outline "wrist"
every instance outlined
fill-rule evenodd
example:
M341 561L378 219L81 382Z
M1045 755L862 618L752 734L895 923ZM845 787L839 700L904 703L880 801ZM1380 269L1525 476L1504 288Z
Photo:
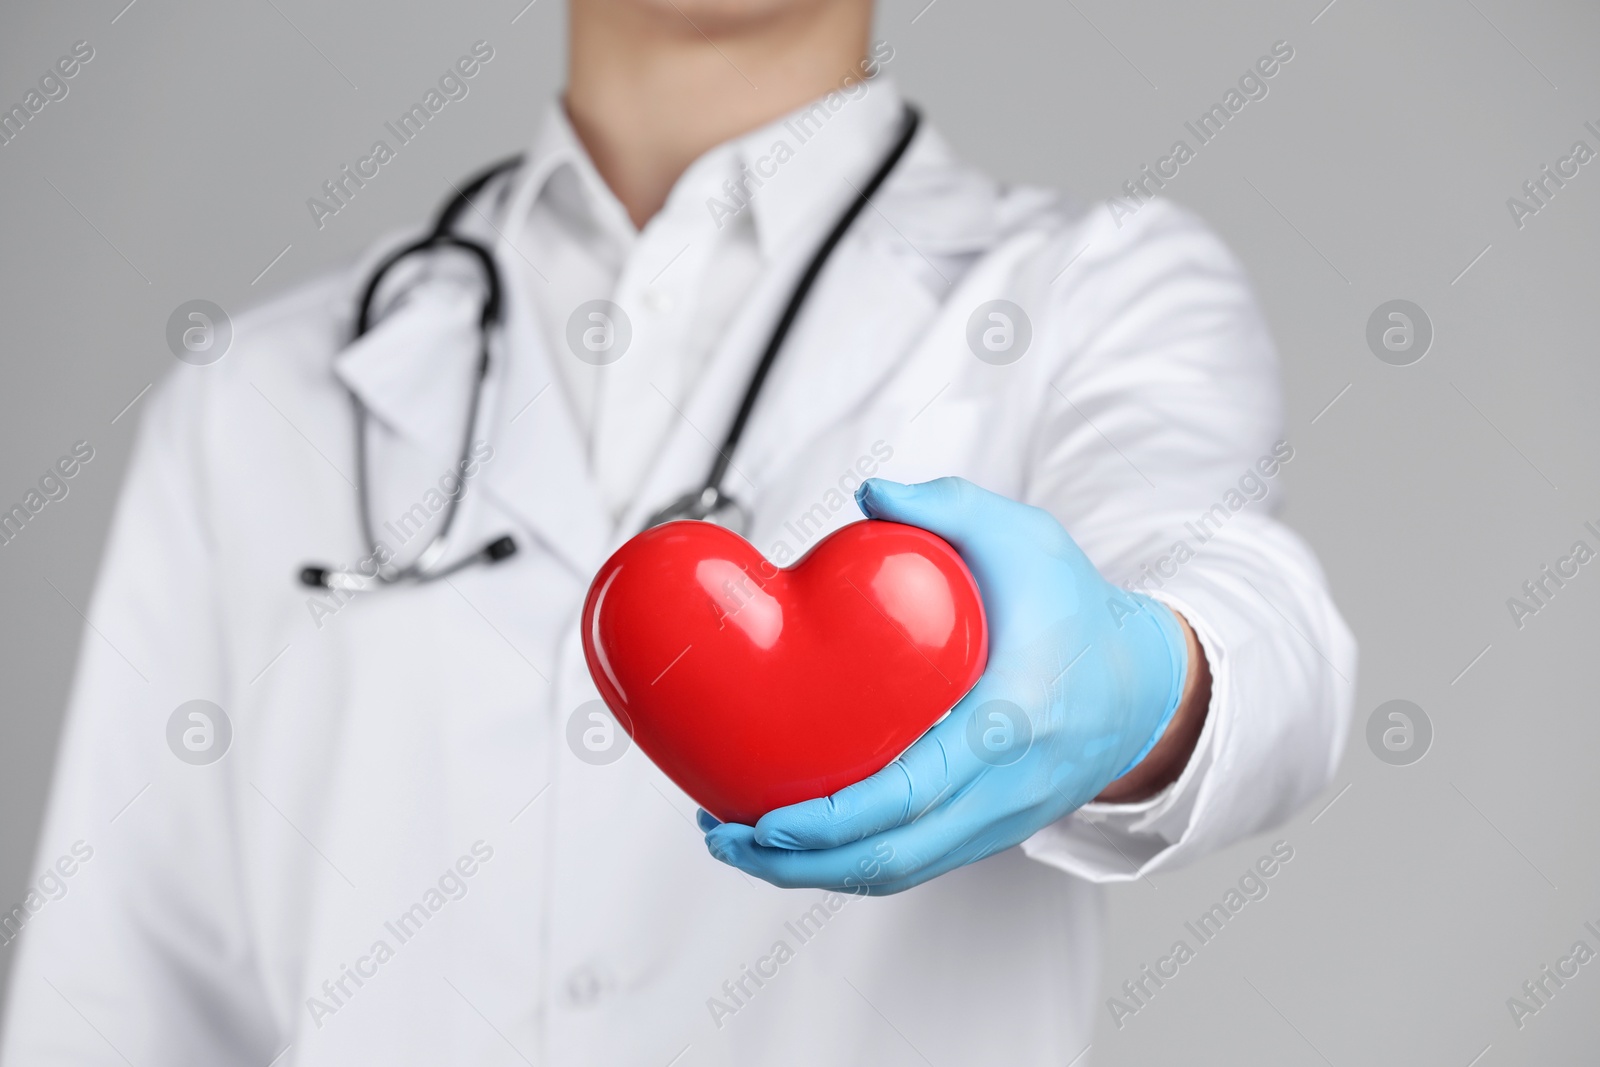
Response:
M1151 797L1176 781L1188 764L1198 742L1209 710L1212 680L1207 657L1193 629L1184 618L1164 605L1151 601L1152 608L1165 614L1172 624L1170 636L1178 665L1175 680L1173 705L1159 721L1141 754L1127 765L1095 800L1104 803L1131 803Z

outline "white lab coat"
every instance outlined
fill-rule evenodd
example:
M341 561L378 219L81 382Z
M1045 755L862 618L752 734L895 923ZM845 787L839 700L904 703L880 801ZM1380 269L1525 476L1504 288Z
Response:
M346 347L361 269L318 281L236 320L233 350L211 367L179 366L151 396L91 609L39 860L40 871L81 843L93 853L26 915L4 1033L4 1064L274 1065L421 1064L1065 1064L1093 1039L1104 882L1128 881L1272 826L1318 791L1337 765L1351 701L1356 651L1306 547L1270 517L1283 475L1259 503L1236 492L1282 434L1273 347L1238 263L1192 216L1158 202L1121 221L1039 191L1002 188L959 163L927 128L818 283L751 424L728 486L755 509L754 544L798 552L857 515L847 493L859 461L903 482L954 474L1051 510L1113 580L1138 581L1186 615L1202 639L1214 673L1212 711L1198 752L1177 786L1144 805L1084 809L1016 848L891 899L846 899L759 884L707 855L688 800L635 749L607 766L580 761L567 741L569 716L593 697L575 623L591 573L654 509L698 483L809 245L769 269L717 349L628 516L615 527L599 501L574 430L522 285L523 263L497 241L509 305L477 432L494 450L470 481L449 556L510 532L521 550L504 563L315 610L294 576L307 561L353 564L364 552L356 519L350 386L372 411L377 520L398 517L454 461L473 359L477 288L442 279L419 287L364 340ZM198 697L220 704L232 724L231 746L217 763L190 766L167 748L172 710ZM1031 347L1009 367L980 362L967 343L972 311L1000 297L1027 310ZM1214 533L1202 545L1189 526L1210 508Z

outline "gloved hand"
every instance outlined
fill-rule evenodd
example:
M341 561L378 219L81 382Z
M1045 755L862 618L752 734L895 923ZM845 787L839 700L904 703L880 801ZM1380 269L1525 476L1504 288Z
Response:
M953 544L975 576L986 610L990 642L987 668L973 689L949 714L882 771L833 795L771 811L752 826L718 822L703 810L699 816L708 848L719 859L780 887L813 887L878 895L898 892L1017 844L1097 796L1150 752L1179 707L1187 670L1186 638L1177 617L1163 604L1108 583L1049 512L988 492L963 479L946 478L913 486L871 478L856 494L865 515L929 529Z

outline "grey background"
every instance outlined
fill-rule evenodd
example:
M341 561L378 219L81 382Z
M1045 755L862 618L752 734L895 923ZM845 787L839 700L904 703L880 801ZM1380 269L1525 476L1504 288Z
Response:
M1593 635L1600 632L1600 566L1589 566L1519 631L1505 600L1600 520L1595 402L1600 160L1589 165L1519 232L1504 203L1521 185L1600 123L1600 8L1572 1L1520 6L1507 0L1128 2L978 4L971 0L891 0L880 10L878 34L896 46L889 71L969 158L1000 176L1104 197L1158 156L1276 40L1289 40L1297 55L1167 189L1210 221L1249 266L1283 354L1288 404L1287 519L1316 546L1363 651L1354 725L1336 785L1278 834L1113 892L1103 999L1167 949L1279 837L1294 845L1295 860L1120 1031L1105 1013L1088 1063L1497 1064L1592 1062L1600 1035L1600 963L1589 965L1519 1032L1504 1001L1571 946L1600 915ZM9 508L76 439L91 441L97 457L0 557L0 901L22 897L86 604L140 406L118 413L171 364L164 323L177 304L200 296L237 309L350 257L385 230L418 219L461 173L525 145L539 106L561 83L565 12L557 0L500 0L374 2L102 0L79 4L9 4L0 16L0 101L9 107L75 40L89 39L97 56L0 156L0 505ZM477 38L497 51L471 89L319 233L303 202ZM1368 314L1393 297L1420 303L1437 331L1431 353L1412 367L1386 366L1364 344ZM1395 697L1416 701L1434 722L1433 750L1411 767L1380 763L1364 742L1367 714Z

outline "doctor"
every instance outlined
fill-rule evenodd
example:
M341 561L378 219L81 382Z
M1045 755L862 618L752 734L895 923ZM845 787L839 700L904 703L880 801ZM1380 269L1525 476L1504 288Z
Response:
M929 125L919 127L819 273L758 395L721 486L747 510L750 540L781 564L864 512L930 527L956 544L979 578L993 631L990 667L973 696L895 765L832 799L778 811L754 827L714 825L598 712L576 629L587 581L611 550L705 478L783 310L824 239L868 188L911 121L886 74L894 49L869 41L870 0L572 0L569 87L544 113L523 163L483 185L455 227L488 247L504 292L476 402L485 278L469 253L413 256L378 287L370 327L352 343L366 278L393 247L238 319L232 349L212 366L178 366L150 400L92 607L38 862L61 887L4 920L19 944L2 1050L6 1065L93 1064L1065 1064L1094 1038L1103 883L1134 881L1279 823L1328 782L1346 732L1356 652L1309 551L1268 513L1294 443L1282 440L1274 351L1240 266L1194 218L1159 201L1122 220L1048 192L1002 186L961 162ZM371 555L361 504L389 572L416 562L433 580L311 590L296 579L309 561L357 570ZM968 743L967 725L995 700L1015 706L998 747ZM491 562L480 549L507 537L517 551Z

